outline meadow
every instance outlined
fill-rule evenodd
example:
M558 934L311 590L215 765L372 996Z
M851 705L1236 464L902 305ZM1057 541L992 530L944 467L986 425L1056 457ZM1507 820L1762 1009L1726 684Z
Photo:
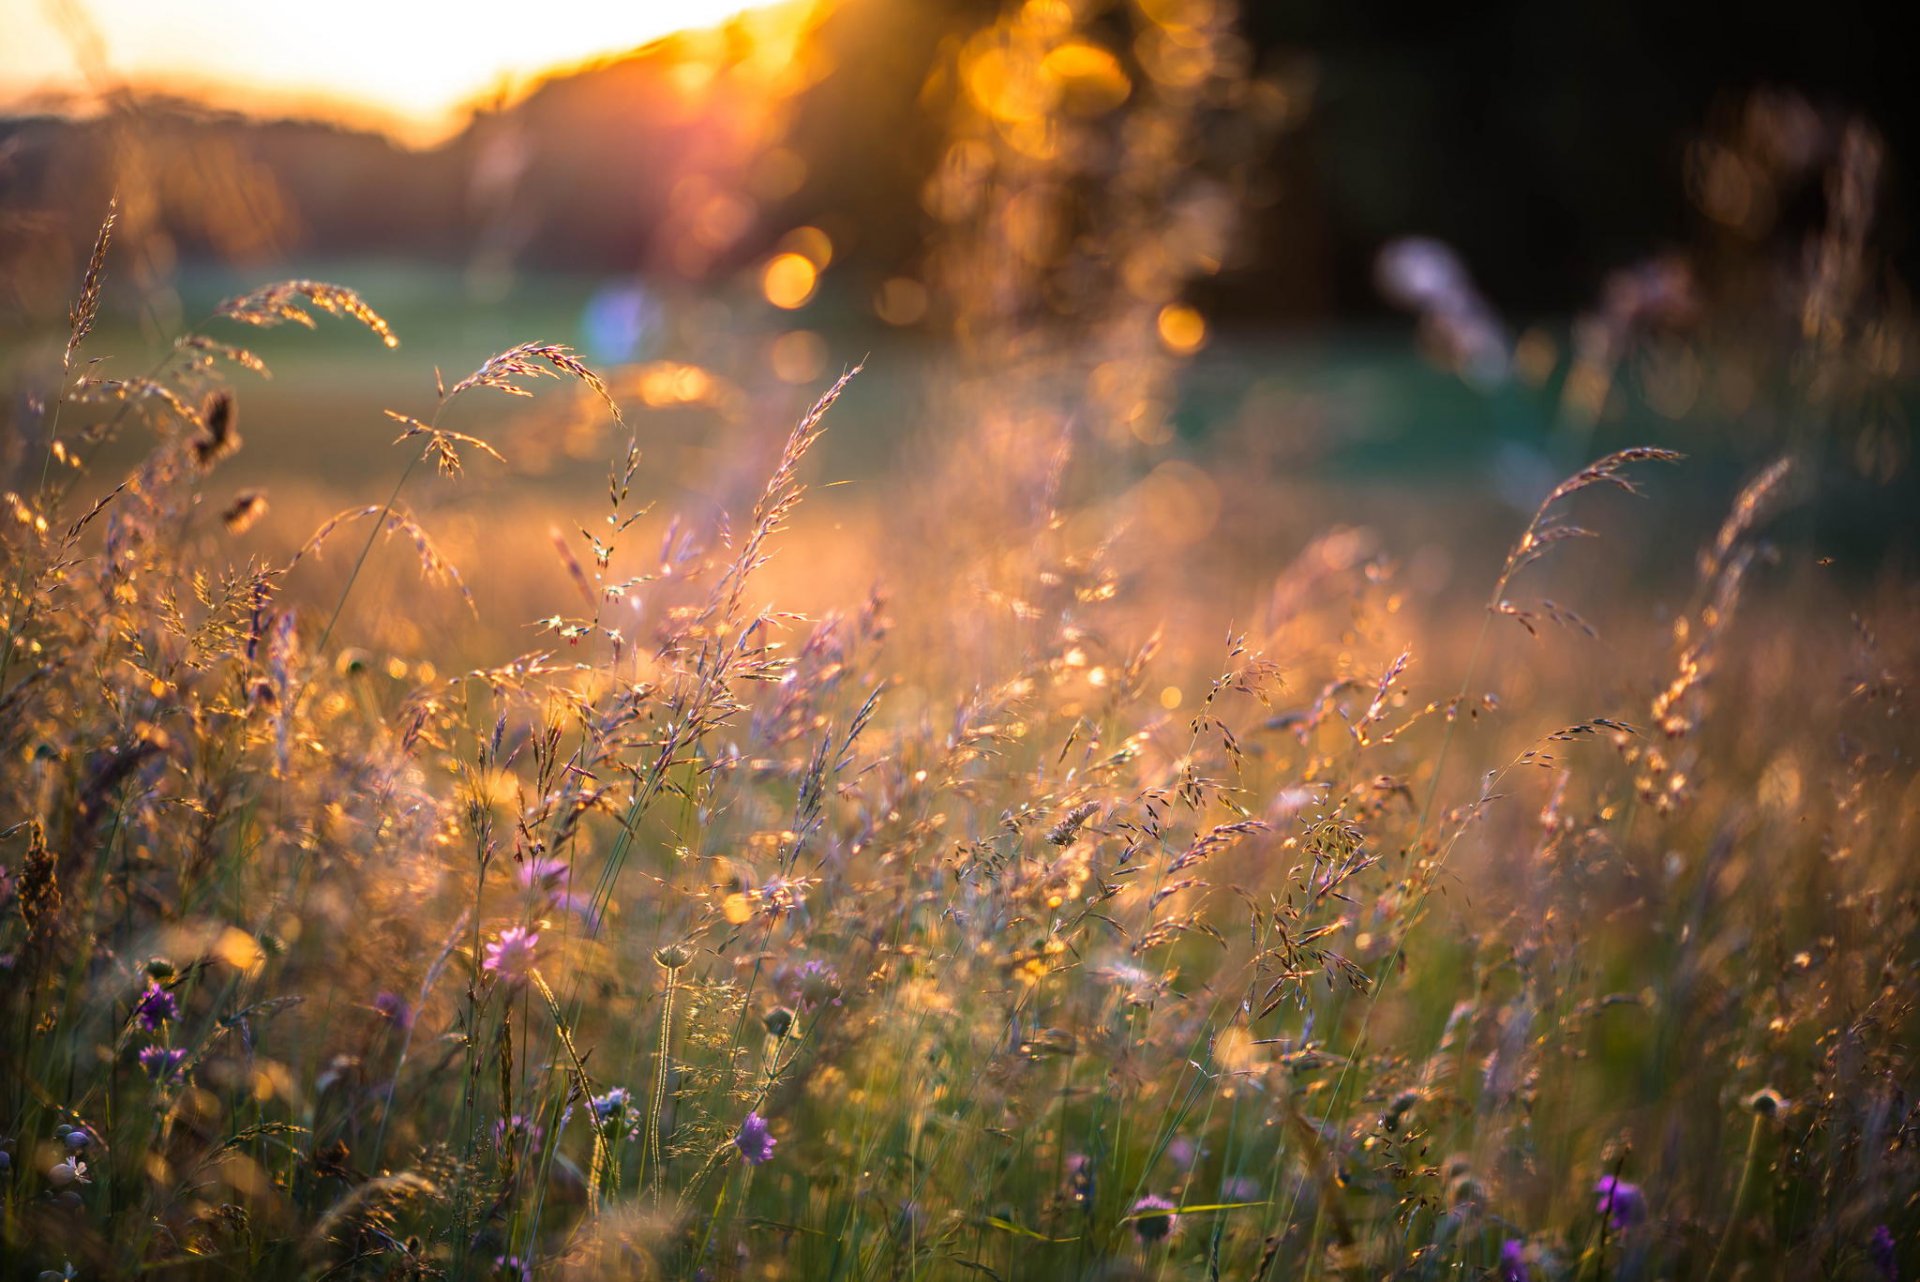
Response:
M1071 163L973 121L928 285L940 332L821 325L804 362L753 289L677 300L657 351L605 364L587 356L578 283L534 278L493 306L465 300L458 276L335 262L284 282L188 277L162 321L120 293L111 217L62 318L15 332L0 542L0 1276L30 1278L1895 1278L1920 1267L1915 731L1905 698L1920 626L1903 447L1915 344L1900 298L1870 285L1868 228L1845 201L1872 172L1855 134L1835 153L1834 214L1784 293L1735 263L1679 302L1659 273L1621 274L1588 316L1503 341L1495 380L1472 312L1424 287L1420 338L1397 329L1332 341L1209 329L1184 302L1213 233L1169 182L1164 148L1121 149L1114 194L1058 259L1024 253L1034 196ZM1197 105L1168 87L1127 107L1135 134L1197 129Z

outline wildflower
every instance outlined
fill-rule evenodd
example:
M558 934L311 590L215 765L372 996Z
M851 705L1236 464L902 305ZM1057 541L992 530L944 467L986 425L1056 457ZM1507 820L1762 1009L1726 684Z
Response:
M494 974L505 983L516 985L524 982L533 967L534 951L539 935L523 927L514 927L503 931L497 939L486 945L483 969Z
M157 1031L168 1021L179 1017L178 1000L167 990L150 979L147 986L135 1007L134 1013L143 1027L150 1032Z
M802 905L808 883L802 879L791 879L775 876L769 878L756 892L764 912L769 918L778 919L792 914Z
M816 959L807 961L799 970L793 984L797 1007L804 1011L811 1011L825 1005L839 1006L842 986L837 970L830 964Z
M631 1104L631 1093L624 1088L616 1087L601 1095L592 1097L589 1102L596 1122L604 1126L610 1125L615 1126L624 1118Z
M142 1068L155 1083L167 1082L176 1074L187 1055L185 1048L171 1048L158 1045L150 1045L139 1052L138 1059Z
M568 872L568 864L562 860L537 856L520 864L516 876L522 888L549 890L565 878Z
M1225 1178L1221 1186L1222 1200L1230 1202L1255 1202L1263 1199L1264 1189L1262 1184L1254 1178L1246 1175L1232 1175Z
M508 1117L495 1120L493 1135L496 1148L503 1150L518 1146L525 1140L530 1149L538 1148L544 1139L544 1128L529 1122L524 1115L516 1113Z
M1094 1168L1092 1159L1088 1154L1069 1154L1067 1162L1068 1186L1069 1195L1075 1203L1090 1204L1094 1189Z
M794 1011L783 1006L768 1010L763 1017L763 1023L769 1035L778 1038L784 1038L791 1030L794 1019Z
M515 1255L504 1255L494 1258L495 1277L513 1282L527 1282L534 1276L530 1263Z
M660 947L654 954L654 961L668 971L676 971L688 965L692 958L692 951L687 945L677 943Z
M1529 1282L1530 1275L1526 1261L1525 1241L1516 1238L1505 1240L1500 1249L1498 1263L1500 1282Z
M767 1121L756 1112L749 1111L733 1141L749 1165L760 1165L770 1160L777 1142L772 1136Z
M1888 1226L1883 1223L1877 1226L1870 1237L1868 1247L1870 1258L1884 1282L1897 1282L1897 1265L1895 1240Z
M412 1027L413 1015L410 1005L405 999L390 991L382 991L374 999L373 1008L381 1017L396 1029L404 1031Z
M1178 1227L1179 1217L1174 1212L1174 1202L1150 1193L1134 1203L1131 1212L1134 1231L1144 1244L1152 1244L1170 1237Z
M542 892L553 907L576 914L583 918L591 919L593 915L590 898L570 892L568 888L572 880L570 865L564 860L542 857L536 857L521 864L516 875L521 886L526 890Z
M93 1137L90 1131L84 1127L76 1127L65 1134L65 1142L68 1148L77 1152L85 1149L92 1141Z
M1640 1186L1608 1175L1595 1182L1594 1191L1599 1197L1597 1211L1608 1216L1615 1229L1625 1229L1643 1222L1647 1216L1646 1198Z
M56 1188L64 1188L74 1184L87 1184L91 1182L87 1172L88 1168L85 1162L76 1156L67 1158L51 1167L48 1173L49 1182Z

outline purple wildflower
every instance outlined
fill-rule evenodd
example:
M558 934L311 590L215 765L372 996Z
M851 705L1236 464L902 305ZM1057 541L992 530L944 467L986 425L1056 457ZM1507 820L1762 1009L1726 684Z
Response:
M594 916L590 899L571 892L572 870L567 861L550 858L535 858L521 864L516 875L522 888L544 893L552 906L578 915L591 921Z
M147 987L134 1008L134 1013L146 1031L158 1031L167 1021L177 1018L179 1014L178 1003L174 995L150 979Z
M1068 1188L1070 1197L1074 1202L1089 1205L1094 1191L1094 1166L1092 1158L1085 1154L1074 1153L1069 1155L1067 1161Z
M537 1149L544 1139L544 1127L530 1123L524 1115L516 1113L507 1118L497 1119L494 1124L493 1135L496 1148L503 1150L518 1147L525 1141L529 1149Z
M1883 1223L1875 1228L1869 1239L1868 1249L1871 1260L1885 1282L1897 1282L1898 1277L1895 1240L1888 1226Z
M806 1013L827 1005L839 1006L842 986L837 970L830 964L816 959L805 962L792 978L790 983L795 1005Z
M1134 1231L1144 1244L1153 1244L1169 1237L1178 1229L1179 1217L1174 1212L1175 1203L1156 1195L1148 1194L1134 1203L1131 1212Z
M1615 1230L1625 1229L1646 1221L1648 1210L1645 1196L1641 1187L1608 1174L1595 1183L1594 1190L1600 1199L1596 1211L1608 1216Z
M749 1112L743 1121L733 1141L749 1165L760 1165L770 1160L777 1142L771 1134L768 1122L756 1112Z
M150 1045L139 1052L138 1059L141 1067L155 1083L167 1082L174 1076L187 1056L185 1048L173 1048L157 1045Z
M405 1031L411 1027L413 1020L413 1013L410 1004L402 997L390 991L381 991L374 999L372 1006L375 1012L395 1029Z
M591 1097L589 1103L596 1124L616 1130L627 1117L631 1107L631 1093L624 1088L614 1086L604 1094Z
M522 984L533 969L534 951L539 935L523 927L514 927L503 931L497 939L486 945L483 969L494 974L506 984Z
M566 878L569 870L568 864L563 860L541 857L523 862L518 868L517 879L522 887L533 889L550 890Z
M1530 1282L1530 1274L1526 1259L1525 1241L1516 1238L1505 1240L1500 1249L1498 1263L1500 1282Z

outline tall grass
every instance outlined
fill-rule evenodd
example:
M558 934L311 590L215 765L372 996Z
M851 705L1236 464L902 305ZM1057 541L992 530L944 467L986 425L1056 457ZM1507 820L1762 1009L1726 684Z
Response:
M510 348L405 414L389 498L342 512L281 555L239 555L257 495L220 526L203 516L246 405L223 386L244 326L336 317L397 341L366 298L313 280L273 285L223 306L141 377L114 378L85 359L111 243L103 228L44 408L15 425L34 450L7 500L0 582L0 951L0 1242L8 1276L1000 1278L1898 1276L1920 1226L1913 1095L1920 904L1906 876L1914 831L1911 584L1894 569L1843 578L1768 531L1790 500L1819 505L1828 438L1801 438L1732 494L1687 586L1640 572L1687 463L1650 445L1580 460L1486 562L1450 574L1348 526L1290 548L1234 545L1277 482L1172 443L1163 410L1195 338L1181 295L1231 229L1184 148L1250 91L1225 22L1181 25L1142 5L1141 56L1212 59L1137 78L1124 111L1098 58L1036 116L963 94L933 210L947 224L929 276L962 341L929 402L937 430L878 498L901 578L820 618L782 610L814 448L862 379L849 369L793 425L733 519L657 517L627 382L548 342ZM460 427L465 405L550 374L571 386L610 442L606 504L538 543L552 611L536 631L371 585L366 567L396 535L427 578L465 589L408 496L425 463L454 478L493 447ZM1835 393L1886 367L1887 326L1847 265L1861 197L1841 174L1833 230L1812 259L1791 404L1844 428ZM955 81L1083 46L1088 34L1028 5L956 53ZM381 661L380 622L401 613L492 656L478 667ZM102 435L150 428L147 457L120 481L87 468ZM1614 376L1634 337L1626 322L1573 365ZM342 577L316 579L316 561L348 523L366 524ZM1596 392L1578 384L1573 439L1588 441ZM1114 197L1085 207L1065 194L1099 177Z

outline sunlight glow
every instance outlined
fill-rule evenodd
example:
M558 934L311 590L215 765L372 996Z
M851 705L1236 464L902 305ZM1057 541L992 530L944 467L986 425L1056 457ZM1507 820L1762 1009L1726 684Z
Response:
M387 130L414 144L432 143L458 130L471 107L515 98L545 73L632 50L676 31L713 27L745 14L806 9L806 0L749 3L742 0L574 0L558 13L490 0L455 6L424 0L333 0L320 4L264 3L259 0L196 0L191 5L147 0L23 0L7 20L7 35L0 42L0 110L85 108L123 84L253 113L316 116Z

